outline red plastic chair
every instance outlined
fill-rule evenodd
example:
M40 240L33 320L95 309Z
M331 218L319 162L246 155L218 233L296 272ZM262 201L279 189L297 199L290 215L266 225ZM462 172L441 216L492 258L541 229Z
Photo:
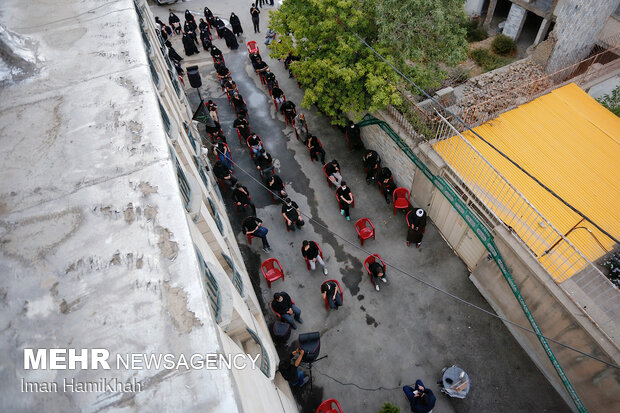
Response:
M249 245L253 244L252 243L252 239L256 237L250 234L246 234L247 240Z
M270 88L268 84L267 85L268 92L270 97L272 96L272 92L271 87ZM279 87L279 84L277 78L276 81L275 86L278 87Z
M350 152L352 152L352 146L351 142L349 138L349 133L347 128L347 131L345 133L345 137L348 145L349 151Z
M311 268L310 263L307 257L303 257L303 244L301 248L302 256L305 260L306 262L307 268L310 272ZM316 244L319 250L319 255L323 260L323 254L319 244L317 242Z
M274 310L273 305L273 299L270 303L270 307L273 312L279 320L282 320L282 316ZM295 303L292 299L291 302L294 306Z
M235 201L234 203L236 210L237 215L241 214L240 213L240 207ZM244 208L249 204L243 204L242 207ZM251 197L252 196L248 195L249 200L251 201Z
M330 188L334 187L334 185L330 179L329 180L329 175L327 174L326 169L327 164L326 163L323 167L323 171L327 181Z
M246 109L246 116L249 117L249 112L247 110L247 104L244 98L242 98L243 102L243 105ZM233 103L233 107L235 114L235 116L238 117L237 105L236 107Z
M340 292L341 297L343 302L344 302L344 294L342 289L338 281L333 279L330 279L321 284L323 285L326 284L328 282L332 282L336 283ZM326 309L329 309L329 304L326 296L324 299Z
M309 153L311 161L312 162L314 162L314 159L312 157L312 150L311 148L307 148L309 149ZM317 142L319 146L319 147L323 148L322 144L318 138L317 137Z
M336 399L330 399L321 403L317 409L316 413L343 413L341 407Z
M357 232L361 242L361 246L365 245L364 244L364 240L372 238L375 239L375 228L371 221L367 218L361 218L356 222L355 226L356 232Z
M403 209L408 210L410 207L410 194L407 188L399 187L394 190L393 195L393 214L395 215L397 209Z
M335 195L337 199L340 209L342 209L341 204L340 197L339 199L337 192L337 188L335 191ZM355 198L351 191L352 197L353 195L353 201L350 205L349 207L352 208L356 207L355 206Z
M295 119L293 119L292 125L296 135L297 140L300 140L300 137L298 133L296 128L295 127ZM306 132L306 137L309 133L308 126L306 120L305 126Z
M264 261L261 265L261 271L267 283L269 288L271 288L271 283L281 278L282 278L284 282L284 272L280 263L276 258L271 258Z
M250 153L251 158L254 159L255 157L255 155L253 151L249 142L250 137L248 137L247 141L246 139L246 144ZM264 143L263 145L262 138L261 140L259 136L260 144L261 142L261 147L264 148Z
M246 46L249 54L259 54L259 50L256 41L249 41Z
M242 145L242 139L243 139L241 134L238 128L235 128L236 131L238 136L240 145ZM251 136L251 129L248 125L248 129Z
M285 120L287 127L293 121L295 116L297 115L296 109L297 108L293 109L293 116L290 122L289 119L284 113Z
M374 281L372 275L372 274L369 268L370 265L378 260L379 262L380 260L385 272L385 264L381 258L378 254L372 254L365 259L364 264L365 268L369 275L371 282L372 285L374 285Z
M222 189L222 192L226 193L227 192L227 188L226 184L225 184L223 179L218 178L220 185Z

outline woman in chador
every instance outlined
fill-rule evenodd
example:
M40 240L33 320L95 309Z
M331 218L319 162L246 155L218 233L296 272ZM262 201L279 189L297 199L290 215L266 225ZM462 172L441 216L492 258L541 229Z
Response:
M417 208L412 210L407 214L406 219L408 227L407 240L407 247L412 243L416 243L416 248L420 247L425 230L427 219L427 215L425 211L421 208Z

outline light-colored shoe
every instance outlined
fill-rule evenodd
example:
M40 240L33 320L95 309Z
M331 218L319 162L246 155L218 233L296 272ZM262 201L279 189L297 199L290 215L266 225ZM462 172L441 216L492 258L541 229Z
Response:
M381 276L381 281L385 283L387 283L387 279L384 277L386 276L382 277Z
M344 215L345 212L342 208L341 211L341 215Z
M379 285L375 284L375 287L376 291L380 291L380 289Z
M327 275L328 275L328 270L325 266L323 269L324 274Z

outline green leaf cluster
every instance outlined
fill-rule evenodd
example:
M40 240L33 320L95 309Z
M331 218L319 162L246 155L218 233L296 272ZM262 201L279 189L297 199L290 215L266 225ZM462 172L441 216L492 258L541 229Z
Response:
M620 117L620 84L610 93L612 94L607 94L603 95L596 100L617 116Z
M301 59L293 63L291 69L306 92L301 106L308 107L314 104L325 114L332 117L332 123L345 125L344 113L352 112L360 115L367 111L382 109L388 104L398 104L402 101L396 86L403 81L386 63L382 61L351 32L355 32L393 64L401 69L423 88L436 87L444 77L438 63L455 64L464 59L466 55L465 31L463 24L462 0L286 0L280 9L271 13L270 25L279 35L280 42L272 43L271 56L277 58L285 58L291 50ZM456 4L457 13L449 10L449 4Z
M484 48L477 48L479 49L472 50L469 54L471 58L475 61L477 65L481 67L485 72L490 71L509 64L515 59L508 56L503 56L497 55L493 53L488 49Z
M386 403L388 402L384 403L378 413L401 413L401 409L398 407L390 403Z

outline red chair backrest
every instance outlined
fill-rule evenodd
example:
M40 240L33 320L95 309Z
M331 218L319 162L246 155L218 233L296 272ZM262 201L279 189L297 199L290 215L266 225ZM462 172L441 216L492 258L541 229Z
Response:
M276 312L274 308L273 307L273 299L270 303L270 307L274 314L280 319L282 318L280 314Z
M362 230L367 227L372 227L370 228L374 230L374 227L371 222L368 218L361 218L356 222L355 226L358 233Z
M256 41L251 41L247 42L247 48L250 54L251 53L255 53L259 52Z
M321 403L321 404L317 409L316 413L343 413L341 407L336 399L330 399ZM334 406L335 403L335 408Z
M249 139L251 138L251 136L246 139L246 143L249 149L252 145L249 143ZM257 135L256 135L259 139L260 144L262 145L262 139Z
M401 198L399 197L409 198L409 191L405 188L401 187L394 189L394 199Z
M369 267L372 263L376 262L377 260L381 262L381 264L385 269L385 265L383 261L379 255L377 254L372 254L365 259L364 264L367 271L370 272Z

